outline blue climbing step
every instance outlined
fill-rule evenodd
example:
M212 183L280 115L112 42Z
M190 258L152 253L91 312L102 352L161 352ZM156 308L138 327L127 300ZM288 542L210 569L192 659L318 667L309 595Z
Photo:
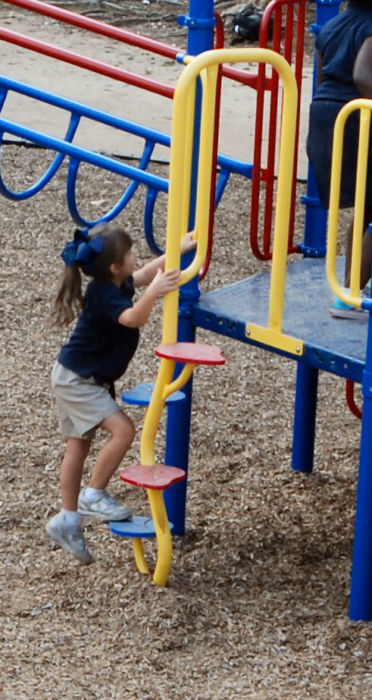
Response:
M148 406L149 405L154 386L152 383L142 383L133 388L122 393L122 400L128 404ZM184 401L186 398L185 394L181 391L176 391L169 396L166 400L166 405L172 404L178 402Z
M154 523L152 519L148 517L136 516L132 516L132 520L120 521L110 521L109 524L110 530L115 534L122 537L138 538L155 537L156 533ZM172 532L173 529L173 523L169 523L169 527Z

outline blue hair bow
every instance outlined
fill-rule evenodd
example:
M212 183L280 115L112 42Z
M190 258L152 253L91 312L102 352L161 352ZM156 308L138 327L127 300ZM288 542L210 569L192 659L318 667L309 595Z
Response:
M89 237L89 232L85 229L76 229L74 235L74 240L67 243L61 255L64 262L68 267L76 264L83 267L90 264L94 259L98 253L102 252L103 248L103 240L102 236L97 236L91 239Z

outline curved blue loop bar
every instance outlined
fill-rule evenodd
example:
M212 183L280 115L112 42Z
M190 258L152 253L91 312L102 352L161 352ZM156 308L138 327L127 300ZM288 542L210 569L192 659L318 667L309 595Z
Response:
M165 192L168 192L168 180L157 175L144 171L140 171L134 167L123 163L113 158L83 148L54 137L48 136L38 131L20 125L5 119L0 119L0 131L5 131L16 136L54 151L59 151L65 155L91 164L135 180L145 185L155 187Z
M0 111L2 109L8 93L8 88L4 86L2 88L0 85Z
M160 255L164 253L164 250L160 248L157 244L154 236L153 223L153 216L156 200L159 190L152 188L148 188L146 199L144 214L144 229L146 240L150 250L156 255Z
M71 160L68 171L67 184L67 200L70 212L74 221L79 225L86 226L92 226L99 221L112 219L119 214L134 194L141 182L166 192L168 191L168 180L151 175L149 180L134 175L135 170L138 172L146 170L156 143L169 147L171 138L167 135L81 104L38 89L23 83L0 76L0 111L3 106L9 90L13 91L70 112L70 121L65 138L61 141L16 124L0 120L0 147L3 141L3 135L5 131L50 149L57 151L57 155L39 181L23 192L19 193L12 192L5 184L0 171L0 193L11 199L18 200L29 198L41 190L54 176L66 155L71 155ZM93 152L80 149L72 155L60 145L72 142L81 118L87 118L99 122L145 139L145 144L142 156L137 169L127 166L126 171L120 170L119 173L131 179L131 183L119 200L110 211L96 221L87 221L80 215L76 202L75 189L78 170L81 160L115 172L119 172L116 166L108 166L108 162L118 163L109 157L104 164L97 153L97 159L93 162L90 157L82 157L83 153L94 156Z
M73 220L80 226L85 226L92 227L97 223L103 221L109 221L116 217L124 208L136 191L139 185L139 181L132 180L124 192L114 206L103 216L95 220L87 221L79 212L76 201L76 183L79 166L81 161L71 158L68 170L67 181L67 188L66 192L68 207ZM149 162L155 146L154 142L147 141L145 144L143 154L138 165L138 170L145 170Z
M18 193L12 191L6 186L0 169L0 193L14 201L29 198L43 189L55 175L66 156L70 159L67 178L67 201L70 214L77 225L90 227L100 221L111 220L119 214L133 196L141 183L148 187L144 215L144 227L146 239L151 251L158 255L163 253L155 238L153 221L156 199L159 191L168 192L168 180L146 172L156 143L169 148L171 143L170 136L132 122L14 80L0 76L0 112L5 102L8 92L12 91L69 112L70 120L64 139L58 139L0 118L0 149L3 142L3 137L6 132L56 152L54 159L40 179L25 191ZM121 175L131 180L129 185L114 206L100 218L90 221L84 218L79 211L76 200L76 182L81 161L85 162ZM144 139L145 143L142 156L137 167L126 165L115 159L74 145L73 140L82 117L93 120ZM236 160L219 154L218 161L220 172L216 190L215 206L218 206L231 173L238 173L250 178L252 173L252 164Z
M11 190L5 185L2 174L1 161L0 162L0 193L10 199L18 201L29 198L36 194L44 188L54 176L58 170L65 157L63 153L57 153L52 162L36 183L22 192L15 192ZM80 121L80 117L75 114L71 114L69 125L65 136L64 141L71 143L72 141ZM0 130L0 148L3 142L4 131Z

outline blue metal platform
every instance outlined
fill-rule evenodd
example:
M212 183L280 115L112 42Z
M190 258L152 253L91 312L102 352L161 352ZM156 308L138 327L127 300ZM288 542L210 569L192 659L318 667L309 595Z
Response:
M305 345L303 356L293 358L309 365L358 382L362 382L362 374L365 364L368 321L368 313L365 320L357 320L333 319L330 314L332 295L326 276L324 259L305 258L288 265L283 329L283 333L299 338ZM267 326L270 282L270 272L268 271L201 295L192 312L192 322L196 326L252 344L259 345L250 340L245 333L246 322ZM339 279L343 279L344 259L340 257L337 262ZM261 346L280 354L285 354L269 346Z

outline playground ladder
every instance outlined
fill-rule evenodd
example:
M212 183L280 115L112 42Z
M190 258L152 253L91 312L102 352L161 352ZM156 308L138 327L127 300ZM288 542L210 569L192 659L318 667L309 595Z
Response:
M293 353L297 352L300 341L283 335L281 327L282 321L291 200L291 189L288 185L288 172L292 174L297 112L297 91L295 78L286 60L273 51L262 49L224 49L205 52L191 60L180 77L175 92L172 137L165 269L180 268L180 244L188 230L191 184L196 84L199 77L202 85L202 94L199 151L198 157L194 237L197 242L194 258L181 273L181 286L197 276L204 263L208 245L212 169L214 160L213 135L219 67L223 62L269 62L278 72L284 84L283 113L274 245L272 294L268 328L251 328L252 333ZM163 498L163 490L184 477L183 473L170 467L169 478L158 488L164 476L165 465L155 465L155 441L166 398L184 387L198 364L223 364L225 360L217 347L177 341L179 313L179 292L173 290L164 297L163 342L156 350L156 355L161 358L157 377L149 405L146 412L141 439L141 463L121 472L123 480L147 489L158 545L158 554L153 579L158 585L165 585L170 571L172 558L172 542L167 513ZM139 572L148 573L140 538L134 537L135 556ZM175 363L183 364L182 372L174 379ZM123 528L121 533L114 524L116 533L133 536Z

